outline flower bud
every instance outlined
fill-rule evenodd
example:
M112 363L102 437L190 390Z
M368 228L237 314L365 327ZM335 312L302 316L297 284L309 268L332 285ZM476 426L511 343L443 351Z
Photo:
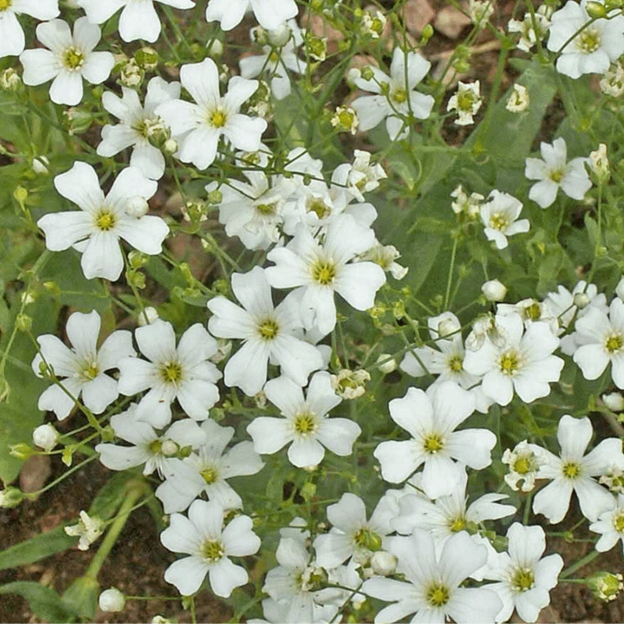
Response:
M593 19L599 19L607 17L607 12L603 4L593 0L591 0L585 4L585 9L590 17Z
M18 506L22 501L24 497L23 493L17 488L10 485L0 492L0 508L13 508Z
M119 612L123 610L126 602L124 594L116 588L113 587L104 591L100 594L98 602L100 610L107 612Z
M41 156L33 158L32 167L33 171L39 175L43 175L49 173L48 167L49 161L46 156Z
M127 215L134 217L138 219L145 215L148 211L149 207L148 203L144 197L136 195L130 198L126 201L124 205L124 209Z
M590 301L589 297L586 293L580 292L574 295L573 300L574 305L579 309L583 309L589 305Z
M143 70L150 71L156 68L158 65L159 56L155 49L148 47L143 47L135 53L134 57L136 62Z
M21 79L18 73L13 68L9 68L0 73L0 89L9 91L13 91L17 89L21 83Z
M151 324L160 318L157 311L154 307L148 306L139 314L138 321L138 325L142 327L146 325Z
M499 280L495 279L496 280L491 280L483 284L481 289L487 300L493 302L498 302L504 300L507 290L507 289Z
M397 557L383 550L379 550L372 555L370 562L371 567L375 574L382 576L387 576L392 574L395 572L397 563Z
M144 71L133 58L122 67L120 74L120 82L123 86L130 87L138 87L144 79Z
M176 153L178 149L178 142L173 139L169 139L164 142L163 147L163 151L167 154L172 155Z
M397 369L397 364L396 360L389 354L380 354L376 361L377 367L383 374L388 374L392 372Z
M10 446L10 455L19 459L25 460L35 454L34 449L29 445L25 443L18 443L18 444Z
M172 440L163 440L161 447L161 453L165 456L170 456L175 455L178 451L178 445Z
M620 412L624 410L624 398L620 392L614 392L609 394L605 394L601 397L603 402L607 408L614 412Z
M36 428L33 432L33 441L35 445L49 452L57 445L60 436L57 430L51 424L45 424Z

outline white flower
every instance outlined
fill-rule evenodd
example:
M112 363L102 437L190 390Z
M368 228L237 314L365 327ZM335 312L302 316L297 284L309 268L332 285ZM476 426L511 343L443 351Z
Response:
M22 13L29 15L39 20L50 20L59 16L58 0L3 0L0 4L0 58L8 56L18 55L24 50L25 44L24 32L16 16Z
M333 526L329 533L319 535L313 543L317 554L316 561L322 567L329 570L342 564L351 556L357 564L362 565L368 564L373 554L380 551L384 542L384 537L392 531L389 523L390 513L386 499L382 498L373 513L370 520L367 520L365 505L361 498L351 493L344 493L338 503L331 505L327 508L327 517Z
M510 95L506 104L506 109L512 112L517 113L526 111L528 109L530 102L529 92L522 84L514 84L512 93Z
M597 73L604 74L612 63L624 52L624 17L612 12L608 19L600 18L592 21L586 10L587 1L583 0L580 4L570 0L559 10L552 15L547 48L554 52L561 53L556 62L556 69L561 73L575 79L586 73Z
M509 32L520 32L521 36L517 45L518 49L528 53L539 39L541 41L544 35L548 30L550 21L547 15L550 11L550 7L544 4L539 6L533 14L527 12L524 16L522 21L511 19L508 24L508 28Z
M67 22L57 19L39 24L36 30L38 40L49 49L38 48L20 53L20 60L24 67L23 80L26 85L39 85L54 79L50 89L50 99L57 104L78 105L83 97L83 78L92 84L100 84L107 79L114 65L114 56L108 51L93 52L101 37L100 27L89 23L87 17L81 17L74 22L73 37Z
M600 184L604 184L609 180L610 176L609 160L607 154L607 145L601 142L597 150L590 152L587 164L590 170Z
M134 445L124 446L107 443L96 445L95 449L100 455L100 462L111 470L123 470L144 464L143 475L151 475L156 469L161 477L171 473L174 465L173 461L182 451L195 450L206 442L206 435L196 422L190 419L185 419L174 422L164 433L158 434L150 424L137 418L135 402L125 412L112 416L110 423L117 437Z
M222 29L228 32L240 23L248 10L252 10L259 24L267 30L278 30L285 21L296 16L298 12L298 8L294 0L210 0L206 10L206 21L219 21Z
M574 361L581 369L585 378L590 380L597 379L611 362L611 376L616 386L624 390L624 302L619 298L614 298L610 305L608 315L597 306L588 306L584 315L575 322L575 337L578 347L573 356Z
M474 122L473 116L477 113L482 104L482 99L480 93L480 82L476 81L472 83L463 83L459 80L457 92L449 100L447 107L447 111L457 110L458 118L454 123L461 126L473 124Z
M33 432L32 438L34 444L48 452L55 448L58 442L60 435L56 429L50 424L44 424L37 427Z
M504 406L510 403L515 391L522 400L528 403L551 393L549 383L558 381L564 364L562 359L552 354L559 344L559 339L555 337L546 323L540 321L532 323L525 331L520 314L496 315L496 329L503 334L495 343L487 336L479 349L475 351L467 351L464 363L465 370L474 375L483 376L482 389L485 395L491 398L497 403Z
M351 262L357 254L364 253L375 244L375 235L371 229L358 224L351 215L338 215L329 225L323 243L315 239L304 224L299 224L294 238L287 246L271 250L267 257L276 264L266 269L268 281L274 288L300 288L304 293L301 302L301 315L305 329L316 325L323 334L327 334L334 329L336 322L335 291L357 310L365 310L373 307L376 291L387 281L384 272L377 264L368 261Z
M165 580L174 585L182 595L192 595L199 589L207 573L208 574L212 591L218 596L228 598L234 589L248 582L248 575L244 567L233 565L229 556L246 556L254 554L260 549L261 541L252 530L253 522L248 516L237 516L224 528L224 513L219 503L196 500L189 509L188 517L175 513L171 515L169 527L162 532L160 538L163 545L171 551L190 555L171 564L165 572Z
M235 433L233 427L222 427L209 418L201 426L206 441L193 453L183 460L172 460L172 470L166 475L166 481L157 488L156 495L163 503L165 513L177 512L186 509L203 491L210 500L215 500L225 509L236 509L243 506L242 499L226 481L232 477L256 474L264 465L259 456L253 449L252 443L248 441L240 442L226 452L226 448Z
M169 6L179 9L186 9L193 8L196 3L192 0L77 0L77 4L84 9L87 17L92 24L102 24L111 18L113 14L123 7L119 20L119 32L124 42L131 42L141 39L153 43L158 39L161 31L161 25L153 3L157 1Z
M131 396L148 389L148 393L138 403L136 414L138 419L145 421L156 427L166 426L172 419L171 404L176 398L187 415L196 420L206 420L209 416L209 410L220 399L216 382L222 375L209 360L218 350L216 340L198 323L191 326L181 337L177 347L173 325L158 319L152 324L135 329L135 337L140 350L150 361L134 357L122 359L119 364L120 371L119 388L124 395Z
M618 494L617 499L613 498L613 509L604 512L599 516L598 520L592 523L589 527L591 531L602 534L595 546L597 552L604 552L609 550L615 546L621 539L624 554L624 495Z
M484 624L493 622L503 604L494 592L486 588L468 588L459 586L465 579L485 564L487 559L487 547L478 544L464 531L450 537L437 558L434 540L429 533L421 529L416 529L410 537L397 537L392 540L390 550L399 560L397 570L405 576L407 582L383 578L373 578L365 581L361 589L369 596L394 603L377 612L375 624L396 622L415 612L412 622L444 623L448 618L458 622L478 622Z
M624 92L624 68L620 62L616 62L610 66L610 67L600 80L599 85L602 92L613 97L620 97Z
M258 89L258 82L236 76L230 79L227 93L221 98L219 83L219 72L214 60L207 58L200 63L184 65L179 72L182 85L195 100L195 104L177 99L162 104L156 108L155 114L161 116L171 128L172 135L179 145L176 155L182 162L194 164L200 170L206 169L216 158L219 140L222 134L235 148L245 151L257 151L261 146L261 136L267 126L267 122L259 118L251 118L238 112L240 107Z
M542 463L540 453L541 449L535 445L527 443L527 441L523 440L515 446L513 450L507 449L503 452L502 463L509 465L509 471L504 478L508 486L514 491L518 491L519 487L518 483L522 481L521 488L523 492L528 492L534 489L535 485L535 480Z
M344 418L328 418L328 413L342 401L333 391L329 374L325 372L318 372L311 378L306 397L300 386L283 376L266 383L265 392L268 399L278 407L284 418L264 417L256 417L246 429L253 439L255 451L262 454L273 454L289 443L288 456L291 463L298 467L306 467L318 465L324 457L326 448L340 456L351 455L352 445L361 432L360 427L354 421Z
M567 152L565 140L561 137L549 144L541 141L540 148L542 159L526 158L525 176L531 180L539 180L530 188L529 197L543 208L547 208L554 202L559 188L568 196L581 201L592 184L585 167L586 158L578 157L566 163Z
M394 50L389 76L379 68L371 66L366 69L374 75L368 80L360 76L353 81L358 88L376 94L371 96L363 96L356 99L350 105L356 111L359 121L359 128L364 131L374 128L386 118L386 129L391 140L401 139L407 135L412 119L428 119L435 100L432 96L419 93L415 89L429 71L432 64L416 52L406 52L397 46Z
M613 392L608 394L603 394L601 397L603 402L607 408L614 412L619 412L624 411L624 397L621 393L617 392Z
M496 618L495 622L507 622L515 608L524 622L536 622L540 611L550 603L549 591L557 585L558 576L563 566L563 560L558 553L542 558L546 545L544 530L538 526L524 526L516 522L507 530L508 552L495 555L495 563L488 565L489 569L485 577L499 582L485 586L497 593L504 605Z
M337 167L332 175L332 184L345 186L348 192L359 202L364 202L364 197L363 193L369 192L379 187L379 180L387 178L387 174L379 163L375 164L370 163L371 156L370 152L359 150L354 150L354 160L352 164L345 163Z
M145 254L156 255L162 251L162 243L170 229L160 217L153 216L133 217L126 212L126 204L137 196L148 200L156 192L157 183L145 178L139 170L133 167L126 168L118 175L106 197L101 190L96 172L91 165L77 161L70 170L55 177L54 184L59 193L80 207L81 211L53 213L45 215L37 223L46 235L46 246L53 251L61 251L73 247L82 253L81 265L86 278L100 277L114 281L120 277L124 264L122 253L119 244L120 237Z
M239 61L240 73L243 78L250 79L265 73L269 78L271 90L277 100L282 100L291 93L291 85L287 70L300 74L306 72L307 64L297 57L296 48L301 44L302 38L301 33L294 20L290 20L288 27L293 34L283 45L263 45L263 54L244 57ZM274 39L270 30L265 37L270 41Z
M215 297L206 304L213 315L209 320L208 327L215 336L231 339L236 338L243 339L243 345L227 362L224 372L226 385L239 387L249 396L258 394L266 382L269 359L281 367L281 371L300 386L305 385L311 372L323 367L323 358L317 348L295 336L301 326L299 320L293 313L292 307L286 299L275 308L272 302L271 289L264 269L257 267L245 274L232 274L232 290L244 307L238 306L224 297Z
M90 545L98 539L104 530L104 522L98 517L91 517L82 509L79 514L80 519L77 525L66 526L64 530L67 535L72 536L79 536L78 548L84 551L88 550Z
M380 463L383 480L398 484L407 479L424 463L422 489L431 498L450 494L460 481L463 463L477 470L487 467L491 462L490 452L496 443L496 435L485 429L467 429L455 431L458 426L472 414L475 408L475 399L473 395L453 382L445 382L428 388L427 393L419 389L409 388L404 398L390 400L389 407L391 418L400 426L411 434L412 439L404 441L385 441L380 443L373 453Z
M576 492L583 515L593 522L605 511L612 507L613 497L607 489L601 487L594 478L605 473L614 465L624 468L624 456L622 452L622 440L614 438L605 439L588 454L584 455L593 433L592 425L588 417L580 419L565 414L559 422L557 436L561 449L559 458L543 448L541 452L543 463L538 473L537 478L552 479L552 482L538 492L533 501L533 511L546 516L551 523L555 524L563 520L568 510L572 493Z
M121 123L115 126L107 124L102 129L102 140L96 149L99 156L111 157L130 146L134 147L129 164L140 169L147 178L157 180L161 178L165 169L165 160L160 150L149 143L150 133L163 121L153 112L161 103L178 98L180 94L180 84L176 82L169 84L159 77L153 77L148 84L144 107L142 107L138 95L134 90L122 87L122 99L111 92L105 92L102 97L102 104L107 111L120 119Z
M508 498L508 495L492 493L486 494L477 499L468 506L468 497L466 493L468 478L465 470L460 470L460 478L456 486L450 494L439 497L433 502L418 494L407 493L398 501L400 512L390 520L391 527L401 534L410 535L415 528L427 530L432 536L438 546L443 545L449 537L461 531L470 530L471 532L486 520L495 520L512 515L516 512L516 507L498 502Z
M505 249L508 244L507 237L519 233L528 232L530 227L529 219L516 220L522 209L522 203L510 194L501 192L497 190L493 190L486 201L481 205L480 212L481 218L485 228L484 232L488 240L493 241L498 249Z
M450 195L456 200L450 204L454 213L461 216L465 216L469 220L476 220L479 216L481 206L485 198L481 194L472 192L469 196L465 193L461 185L458 185Z
M42 368L52 372L59 380L59 385L54 385L45 390L39 398L38 407L42 410L54 411L59 420L65 419L70 413L80 395L85 406L98 415L119 396L118 382L105 372L118 367L121 359L135 354L130 332L123 330L112 332L98 350L97 343L102 320L96 311L86 314L76 312L69 317L66 326L66 333L73 348L69 349L54 335L44 335L37 338L41 351L33 360L32 367L35 373L40 377Z

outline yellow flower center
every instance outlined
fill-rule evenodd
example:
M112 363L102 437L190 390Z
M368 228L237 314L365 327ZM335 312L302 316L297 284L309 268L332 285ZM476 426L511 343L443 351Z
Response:
M270 216L276 214L275 204L257 204L255 207L260 214L264 216Z
M449 528L451 532L459 532L466 529L467 523L463 517L459 516L450 523Z
M148 127L146 123L145 119L141 119L135 124L132 127L139 135L145 138L147 138L148 134Z
M518 473L524 475L531 471L534 467L533 457L528 455L524 455L519 457L513 464L513 470Z
M495 213L490 216L489 224L491 228L501 231L507 228L509 224L509 220L504 214L499 212L500 213Z
M433 607L439 607L443 606L448 603L450 597L448 588L440 583L436 583L431 585L428 589L426 593L426 599L429 604Z
M613 334L607 338L605 342L605 346L606 350L610 353L614 353L621 350L624 345L624 342L620 334Z
M116 214L108 209L102 208L97 212L95 219L95 227L101 231L106 232L112 230L116 226L117 218Z
M535 302L525 308L524 313L527 318L533 321L538 321L541 317L541 310L540 306L538 302Z
M562 169L556 169L558 170L551 171L549 174L549 178L554 182L558 184L561 182L564 176L564 170Z
M160 370L161 378L165 383L170 384L177 384L182 380L183 374L182 366L178 362L172 361L166 363L162 366Z
M593 27L588 27L579 34L576 39L576 43L579 49L584 53L589 54L595 52L600 47L601 41L600 34L597 28Z
M382 541L380 536L366 528L361 528L354 534L354 541L357 546L374 552L380 550Z
M93 380L97 377L99 373L99 369L97 363L98 362L87 362L85 367L82 371L82 375L88 380Z
M212 112L209 117L209 122L213 127L218 128L222 128L226 124L227 120L227 115L223 110L217 109Z
M515 572L512 580L512 584L515 590L519 592L524 592L530 589L535 586L534 579L534 575L531 569L527 568L518 568Z
M12 0L0 0L0 11L4 11L8 9L12 4Z
M216 482L218 478L218 470L214 467L208 467L203 469L200 473L206 484L212 484Z
M62 62L66 69L68 69L71 71L75 71L79 69L83 66L85 61L85 57L83 53L78 50L75 46L72 46L63 51L62 56Z
M459 355L455 355L450 358L448 362L448 366L451 371L455 373L460 373L463 369L463 357Z
M442 438L439 434L432 434L424 439L423 447L425 451L430 454L435 454L439 451L444 447L444 442Z
M312 434L316 431L317 427L317 423L314 415L310 413L300 413L295 416L294 423L294 429L297 434L302 436L306 436Z
M221 559L224 555L224 549L223 545L220 541L216 540L212 540L208 539L202 544L201 551L203 556L210 561L217 561Z
M620 512L619 514L614 515L613 520L613 525L615 529L618 533L623 533L624 531L624 512Z
M276 338L279 332L279 325L274 319L270 318L263 321L258 325L257 330L260 336L263 340L268 341L272 340Z
M331 210L323 200L315 198L308 202L306 208L308 213L312 212L316 214L320 220L325 218L331 214Z
M467 90L461 92L457 94L457 108L459 111L468 112L472 111L475 100L474 92Z
M152 454L156 455L161 454L162 448L162 441L159 439L154 439L148 446L148 451Z
M579 477L581 473L581 468L579 464L575 462L568 462L563 465L562 471L565 478L571 479L575 479Z
M394 102L398 104L406 103L407 97L407 91L403 88L396 88L392 93L391 97Z
M336 268L334 263L328 260L321 260L319 259L313 264L311 273L314 281L324 286L331 284L334 280L336 276Z
M502 373L510 376L516 373L519 368L520 364L518 354L514 351L508 351L502 355L499 361L499 368Z

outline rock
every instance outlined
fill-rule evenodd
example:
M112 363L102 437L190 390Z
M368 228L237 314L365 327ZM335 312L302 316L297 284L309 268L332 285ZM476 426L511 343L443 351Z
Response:
M430 24L436 14L435 11L431 6L427 0L408 0L405 4L403 16L407 30L412 34L419 36L426 25Z
M453 6L446 6L438 12L434 22L434 27L442 34L451 39L457 39L464 28L471 23L471 19Z

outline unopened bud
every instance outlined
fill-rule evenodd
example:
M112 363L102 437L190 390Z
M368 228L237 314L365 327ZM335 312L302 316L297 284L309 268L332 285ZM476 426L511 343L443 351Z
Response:
M504 300L507 290L507 289L499 280L495 279L484 283L481 289L487 300L493 302L498 302Z
M124 594L116 588L111 588L104 591L100 594L98 602L100 610L107 612L119 612L124 609L126 601Z
M382 576L389 576L395 572L397 563L397 557L383 550L379 550L372 555L370 562L371 567L375 574Z
M51 424L45 424L36 428L33 432L33 443L37 446L48 452L50 452L57 445L60 435L56 429Z
M164 142L163 147L163 151L167 154L168 154L172 155L176 153L178 149L178 142L173 139L169 139Z
M0 492L0 508L12 508L16 507L21 503L24 498L23 494L17 487L9 486Z
M590 299L588 295L584 292L580 292L575 294L573 298L573 302L576 307L580 309L584 309L590 303Z
M18 73L12 68L8 68L0 73L0 88L4 90L10 91L14 91L21 83L21 79Z
M605 394L601 397L603 402L607 408L614 412L620 412L624 410L624 398L620 392L614 392L609 394Z
M136 62L143 70L150 71L156 68L158 65L159 56L155 49L148 47L143 47L135 53L134 57Z
M29 445L25 443L18 443L18 444L10 446L10 455L17 458L21 460L25 460L35 454L34 449Z
M383 374L388 374L392 372L397 369L397 364L396 360L391 355L387 354L380 354L376 361L377 367Z
M593 19L599 19L607 17L607 12L603 4L593 0L591 0L585 4L585 9L590 17Z
M139 219L147 213L149 209L148 203L144 197L136 195L128 199L124 205L124 209L127 215Z
M157 311L154 307L149 306L142 310L138 317L138 325L142 327L143 326L151 324L159 319L159 315Z

